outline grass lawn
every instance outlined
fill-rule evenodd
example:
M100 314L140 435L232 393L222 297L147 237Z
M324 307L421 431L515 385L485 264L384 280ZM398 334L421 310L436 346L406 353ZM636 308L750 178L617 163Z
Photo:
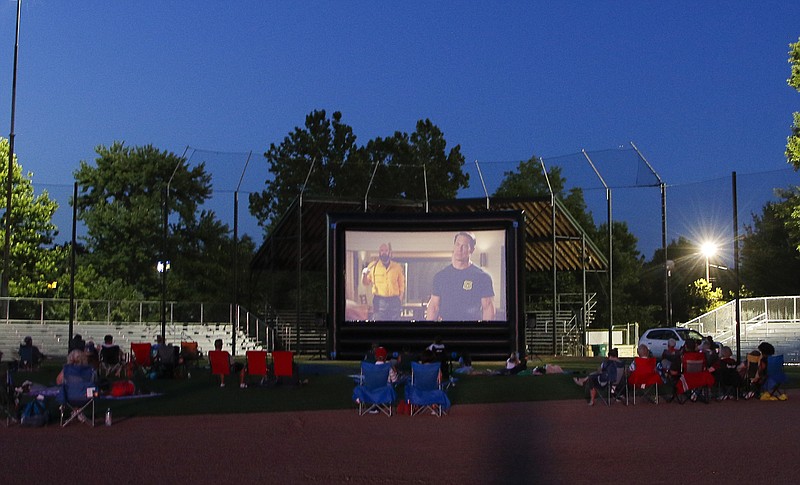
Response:
M134 379L138 391L145 393L155 392L162 395L147 398L115 400L98 399L97 404L97 415L101 417L106 408L111 408L116 419L138 416L251 413L308 410L352 409L354 405L350 399L354 383L348 374L358 374L359 362L304 361L300 360L301 376L309 381L308 385L238 388L238 377L231 376L226 380L226 388L219 387L217 378L211 376L209 370L203 367L193 370L191 379L164 379L152 380L139 377ZM567 373L541 376L493 376L483 375L459 376L456 384L448 393L454 405L463 404L572 399L583 399L583 391L571 381L573 376L593 371L600 362L600 358L561 358L545 357L546 362L560 365ZM17 385L26 380L45 385L54 385L61 363L48 360L37 372L17 372L15 379ZM785 366L791 385L800 381L800 366ZM502 369L503 363L475 363L476 370ZM51 403L53 412L57 413L55 403ZM543 365L537 361L531 365ZM397 395L403 396L400 388Z

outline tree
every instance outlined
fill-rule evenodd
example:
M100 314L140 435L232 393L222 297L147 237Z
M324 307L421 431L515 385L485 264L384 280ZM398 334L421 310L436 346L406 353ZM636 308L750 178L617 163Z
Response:
M796 239L790 237L792 214L796 207L800 207L800 194L796 189L778 192L783 200L775 202L769 202L763 207L761 215L753 215L753 224L745 227L745 234L742 240L741 257L741 278L744 285L749 291L758 296L775 296L800 293L800 255L791 241Z
M35 196L32 180L33 173L22 174L22 167L15 158L12 168L13 200L10 224L12 228L10 242L9 295L23 297L38 297L51 296L52 288L48 286L58 276L58 262L63 252L63 248L51 246L57 233L57 228L52 222L52 218L58 207L57 202L50 199L47 190ZM2 165L0 169L0 186L5 187L8 179L8 168L9 145L7 139L0 139L0 158ZM1 227L0 234L5 238L5 227Z
M788 137L787 142L786 156L789 163L791 163L796 169L800 169L800 112L793 112L794 121L792 129L792 134ZM790 44L789 57L788 61L791 65L791 76L787 79L787 83L796 90L800 91L800 39L798 42Z
M190 169L183 158L151 146L127 147L117 141L109 147L99 146L94 167L83 160L74 175L79 186L78 217L87 227L85 264L91 265L97 273L122 288L131 288L150 298L160 296L160 275L155 269L164 248L163 231L163 211L166 207L169 217L165 258L171 262L168 289L170 299L229 301L230 240L227 226L218 221L213 211L197 210L211 196L211 177L205 171L204 162Z
M595 231L594 223L591 219L591 215L587 213L581 189L573 189L567 198L564 194L565 181L560 167L554 165L548 169L546 178L538 158L534 156L527 160L520 162L515 171L506 171L503 178L492 197L515 198L550 198L550 186L556 197L564 202L571 214L591 237ZM526 293L530 296L532 301L540 300L543 305L550 305L552 301L552 274L548 272L526 273ZM576 275L565 272L559 272L556 276L556 284L561 293L573 293L580 292L582 287Z
M723 292L721 288L714 288L710 282L702 278L693 282L689 288L689 314L695 317L709 312L723 305Z
M370 198L424 200L426 175L429 198L454 198L458 190L468 185L468 176L462 172L464 161L458 145L447 151L443 132L429 120L419 120L416 125L416 131L410 134L398 132L389 137L372 139L364 146L359 146L352 128L344 123L340 112L334 112L330 120L324 110L316 110L306 116L304 128L296 127L279 145L271 144L264 156L273 179L265 181L266 189L260 193L251 194L249 200L251 212L256 216L261 226L268 229L279 219L300 193L351 200L363 198L369 189ZM370 186L373 172L375 177Z
M504 177L494 195L496 197L550 197L550 189L563 202L570 214L604 254L608 254L608 227L607 223L597 228L585 201L582 189L576 187L565 191L566 181L559 166L552 166L547 171L547 178L543 173L541 165L536 157L532 157L526 161L520 162L515 171L505 172ZM641 285L639 279L642 269L643 259L636 247L638 242L634 235L630 233L625 222L613 222L612 240L613 244L614 278L614 319L618 322L644 321L652 311L651 307L641 305L635 296ZM586 282L590 291L597 292L604 296L604 300L598 303L596 320L604 327L609 319L607 278L597 275ZM581 292L582 286L578 272L571 274L562 272L557 275L557 284L560 292ZM551 275L541 273L527 276L526 286L529 294L551 286Z
M793 112L793 121L792 133L787 140L787 144L786 155L788 162L792 164L796 170L800 170L800 112ZM789 57L789 62L791 65L791 75L787 81L789 85L800 92L800 41L790 44ZM800 252L800 201L797 201L791 209L790 216L786 222L795 248Z
M653 313L656 308L653 304L641 299L641 278L644 260L637 248L638 240L629 230L626 222L620 221L612 221L613 292L613 319L615 324L638 322L646 325L653 320ZM597 318L601 322L608 322L608 308L604 301L600 303ZM608 254L608 237L599 237L597 244L604 254ZM603 223L597 230L598 235L607 235L608 223ZM607 278L602 278L595 287L607 288Z

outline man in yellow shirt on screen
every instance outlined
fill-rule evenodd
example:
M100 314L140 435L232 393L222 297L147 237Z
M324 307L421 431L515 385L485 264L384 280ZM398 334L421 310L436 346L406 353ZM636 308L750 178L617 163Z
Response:
M372 262L362 270L362 285L372 286L373 302L373 314L372 319L378 321L395 321L400 319L402 301L405 290L405 279L403 266L392 260L392 249L390 243L382 243L379 248L379 259Z

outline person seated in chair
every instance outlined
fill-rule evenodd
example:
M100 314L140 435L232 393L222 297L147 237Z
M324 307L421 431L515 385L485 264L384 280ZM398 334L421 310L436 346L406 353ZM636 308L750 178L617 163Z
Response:
M435 353L431 349L427 349L420 353L419 363L426 364L435 363L439 362ZM438 374L437 381L440 385L442 382L442 377L441 366Z
M120 374L123 367L123 353L119 346L113 342L113 335L106 335L104 338L104 342L99 351L99 357L101 368L105 375L109 375L113 372L116 377L120 377Z
M244 381L245 377L244 364L235 362L232 356L228 352L223 350L223 339L216 339L214 342L215 351L222 352L227 355L228 364L230 365L230 373L239 374L240 382L240 388L244 388L247 387ZM225 387L225 374L219 374L220 378L220 387Z
M732 352L731 348L727 346L723 346L720 352L720 359L716 361L710 369L715 379L716 384L720 387L722 395L718 396L718 400L730 399L732 396L731 391L735 392L742 385L743 381L738 370L739 364L732 356Z
M375 365L390 365L391 367L388 378L388 383L393 384L397 383L398 379L398 374L395 368L391 363L387 361L388 351L383 347L379 347L374 351L375 359Z
M64 369L68 366L89 366L88 364L87 357L85 352L81 350L75 349L70 352L67 357L66 363L56 378L56 384L61 385L63 384L64 376ZM96 374L95 376L92 382L96 382Z
M153 357L154 366L158 377L166 378L173 377L180 359L179 354L179 350L172 344L167 344L163 336L158 335L154 346Z
M56 379L56 383L60 386L64 386L62 392L57 399L61 403L62 419L65 411L70 408L67 404L70 402L69 388L77 383L90 387L95 385L98 381L96 372L87 362L86 352L78 349L74 349L68 354L66 362ZM81 412L76 409L72 409L72 415L69 420L76 417L81 422L86 422L86 416ZM84 396L82 388L81 390L81 398Z
M46 356L40 352L39 348L33 344L31 336L26 336L19 348L20 363L21 367L32 369L37 368L40 364L42 360L46 359Z
M98 371L100 366L98 348L92 340L86 341L85 350L88 364L96 370L94 371Z
M647 359L652 358L652 354L646 344L640 344L637 348L637 357ZM636 360L634 359L631 363L629 367L629 371L633 374L636 370Z
M589 391L589 400L588 405L593 406L599 390L605 388L611 383L616 381L617 373L624 371L624 363L618 358L618 348L613 348L608 351L608 356L603 361L597 371L584 378L573 378L574 382L581 386L588 387Z
M670 338L667 344L667 348L662 352L661 359L662 378L664 382L672 391L670 397L665 399L670 402L676 395L675 389L681 374L681 365L683 349L676 348L677 343L675 339Z
M81 334L76 333L73 337L69 342L68 349L68 353L74 350L80 350L85 351L86 343L83 338Z

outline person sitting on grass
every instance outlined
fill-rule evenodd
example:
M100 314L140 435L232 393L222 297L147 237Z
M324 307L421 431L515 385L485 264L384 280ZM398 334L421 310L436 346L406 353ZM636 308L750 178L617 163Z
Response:
M588 405L593 406L599 390L604 389L610 384L617 381L617 372L624 372L624 363L618 358L618 348L613 348L608 351L608 357L603 360L598 370L588 376L581 378L573 378L574 382L579 385L584 387L588 387L589 393L589 400Z

